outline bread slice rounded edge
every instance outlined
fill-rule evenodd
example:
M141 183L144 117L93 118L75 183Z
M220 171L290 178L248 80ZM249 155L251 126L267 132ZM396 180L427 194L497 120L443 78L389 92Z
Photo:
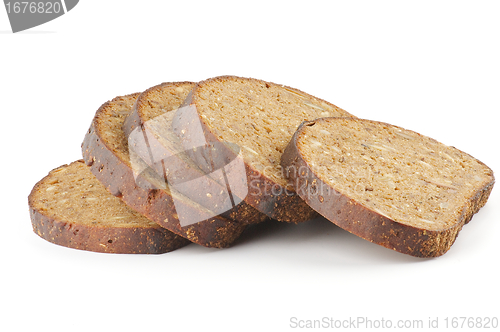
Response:
M160 189L146 189L138 185L131 168L115 154L101 138L96 129L96 122L103 110L124 97L138 97L138 93L121 97L117 97L100 106L82 143L82 153L86 164L90 167L91 171L110 193L120 198L130 207L170 231L202 246L214 248L223 248L231 245L245 229L245 225L217 216L197 223L182 227L178 218L172 196ZM147 182L147 180L139 177L138 181ZM189 209L195 213L194 209Z
M68 165L63 165L56 168L38 182L33 188L28 198L28 201L33 231L42 238L49 242L62 246L75 249L104 253L129 254L160 254L169 252L182 247L190 243L189 241L159 226L155 227L107 227L93 226L81 224L71 221L49 216L35 207L35 196L41 184L50 178L52 172ZM74 162L84 163L83 159Z
M448 251L455 241L464 224L468 223L472 217L487 201L495 182L494 178L482 188L478 189L467 201L461 212L460 217L455 224L448 228L440 230L427 230L399 223L368 208L358 203L354 200L342 194L319 178L303 158L297 146L298 138L303 128L314 124L319 121L323 121L327 118L310 121L305 121L298 128L284 152L281 159L281 164L289 181L297 190L298 194L310 206L320 214L333 223L347 231L369 241L405 254L418 257L439 257ZM319 195L318 186L325 188L331 194L327 195ZM361 121L376 122L368 120L359 120ZM291 170L300 170L300 174L296 171Z
M122 128L126 137L127 137L138 127L142 126L143 122L141 115L139 113L138 108L141 103L145 103L147 101L138 98L142 95L146 94L152 91L156 91L164 87L172 85L177 86L185 84L192 84L196 85L196 83L187 81L181 82L165 82L149 88L143 92L138 95L132 111L126 118Z
M242 198L249 205L272 218L284 222L294 223L303 222L318 217L317 212L310 208L295 192L293 188L289 187L285 188L275 182L261 172L244 163L247 177L248 189L248 193L246 197ZM224 146L216 136L212 133L203 120L199 116L195 119L183 117L178 111L173 120L173 127L176 134L182 139L190 132L189 127L196 121L200 121L208 145L221 147L217 153L221 159L232 160L237 157L231 149ZM193 106L197 109L196 100L196 91L201 84L209 83L214 80L239 78L259 82L263 84L269 83L301 93L307 96L314 97L297 89L274 83L252 78L246 78L231 76L219 76L202 81L197 84L189 94L181 107ZM197 155L189 156L200 165L207 162L203 156ZM331 104L321 99L313 97L326 103ZM262 195L263 191L270 194Z
M145 90L138 98L135 103L131 113L126 118L122 128L126 137L127 137L136 129L143 126L144 122L140 111L141 107L147 103L147 98L141 98L142 96L146 97L148 93L161 91L163 88L171 86L177 86L185 84L194 84L193 87L197 84L186 81L184 82L165 82ZM246 224L254 224L263 222L269 219L267 215L258 211L258 210L243 201L231 209L220 214L221 217L229 219ZM179 170L184 168L184 178L194 178L193 174L198 173L202 174L201 170L198 171L193 169L182 160L174 156L169 159L170 163L176 162L177 164L175 168ZM148 139L153 140L155 135L148 135ZM162 145L157 139L156 144L158 145ZM198 192L195 188L192 193ZM198 201L198 203L203 205L203 202ZM227 190L226 188L222 188L223 190Z

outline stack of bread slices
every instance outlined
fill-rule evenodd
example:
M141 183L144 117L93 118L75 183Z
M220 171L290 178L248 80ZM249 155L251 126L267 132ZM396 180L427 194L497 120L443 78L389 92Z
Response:
M367 240L396 251L418 257L437 257L448 251L462 228L486 202L494 184L493 171L484 164L466 153L409 130L385 123L361 119L328 102L291 87L249 78L222 76L196 83L188 82L164 83L140 93L117 97L98 108L82 144L83 159L57 168L36 184L29 196L30 214L34 232L48 241L71 248L110 253L165 253L194 242L205 247L222 248L230 246L249 225L272 219L289 223L299 223L322 216L338 226Z

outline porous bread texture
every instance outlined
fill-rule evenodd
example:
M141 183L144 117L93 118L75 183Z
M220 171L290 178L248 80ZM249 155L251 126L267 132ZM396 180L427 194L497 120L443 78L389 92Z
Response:
M50 172L49 176L40 183L33 197L33 207L44 212L49 216L75 221L80 224L86 225L108 227L159 227L157 224L126 206L120 199L107 192L105 188L95 177L83 162L75 162L67 166L60 167Z
M494 184L493 171L480 161L461 151L415 132L381 122L349 118L326 118L304 123L295 134L282 157L282 164L292 184L300 195L318 212L336 224L366 239L404 253L421 257L430 257L442 255L449 249L461 229L486 202Z
M131 154L133 164L137 161L137 157L151 167L155 169L158 174L165 174L170 184L175 186L174 182L182 182L197 178L198 182L198 187L179 185L176 189L191 199L209 209L219 211L223 217L247 224L259 223L269 219L266 215L259 212L244 202L239 203L237 207L225 210L229 199L226 193L227 189L224 179L214 179L214 174L205 174L186 154L179 139L172 130L172 120L177 109L196 83L183 82L174 84L164 83L153 87L143 92L138 98L131 112L127 117L122 129L127 137L133 132L140 129L140 137L148 137L147 148L139 144L134 145L129 138L129 150L134 152ZM155 163L152 159L154 153L154 160L165 159Z
M126 118L130 113L140 93L135 93L125 96L118 97L112 100L112 104L110 103L104 105L96 113L93 123L96 124L96 129L103 142L105 142L107 148L123 162L130 167L130 157L128 145L128 140L122 129L123 124ZM89 129L88 134L91 134L91 129Z
M135 178L130 159L130 154L127 138L122 129L125 119L130 113L139 94L124 95L102 105L96 114L82 145L82 152L85 161L99 181L105 185L106 189L114 195L120 197L127 205L166 229L195 243L208 247L222 248L231 245L246 227L219 216L213 216L210 211L168 188L159 189L147 180L154 180L154 174L144 174ZM179 207L184 211L182 215L187 219L203 221L185 226L181 226L178 212Z
M208 80L196 87L196 100L197 110L202 122L219 140L240 145L245 162L284 188L288 183L281 172L280 157L296 129L303 121L330 116L352 116L344 110L330 103L293 88L259 80L228 76Z
M181 173L183 168L186 172L198 168L185 154L177 137L170 129L170 119L195 84L190 82L175 83L164 83L154 87L150 88L139 95L132 109L127 116L122 126L123 133L128 139L128 148L131 155L131 160L133 167L137 163L142 163L152 168L160 177L157 179L165 183L164 175L172 175L172 170L168 167L174 157L178 162L175 165L175 173ZM130 135L134 132L140 138L139 142L130 139ZM168 158L168 163L164 163L160 158ZM147 141L143 138L146 137Z
M493 172L486 165L457 149L440 143L433 139L408 130L381 123L343 119L336 119L328 121L318 121L314 126L306 126L298 138L298 148L303 154L304 160L312 166L318 176L341 193L347 195L361 204L398 222L429 230L440 230L448 228L457 222L466 203L477 191L493 181Z
M236 155L244 161L248 187L248 195L244 198L245 202L272 218L285 222L302 222L319 216L295 193L293 188L288 186L279 163L281 154L298 125L305 120L328 116L350 116L350 114L332 104L296 89L256 79L231 76L223 76L206 80L197 84L176 114L173 120L174 131L181 139L185 148L189 149L191 143L200 141L202 135L206 141L204 148L193 151L190 156L200 168L207 171L227 160L231 160Z
M190 242L166 230L128 207L118 198L107 192L105 188L95 177L82 160L55 169L35 186L29 197L33 228L40 237L57 244L77 249L111 253L164 253L186 245Z
M164 114L175 110L179 107L196 84L192 82L178 82L176 83L163 83L148 89L138 96L133 109L125 120L122 128L125 136L128 137L133 130L147 121L154 119Z

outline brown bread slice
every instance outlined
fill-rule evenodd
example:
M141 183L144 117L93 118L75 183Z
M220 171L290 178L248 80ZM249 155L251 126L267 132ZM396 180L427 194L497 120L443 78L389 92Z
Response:
M83 161L79 160L70 164L59 167L53 170L44 178L35 185L29 197L30 215L34 232L47 241L70 248L107 253L149 254L156 254L165 253L187 245L189 241L161 227L128 207L119 199L108 193L105 188L95 177Z
M195 243L208 247L220 248L229 246L242 232L246 226L221 217L212 215L207 209L177 193L168 189L162 189L155 176L156 174L147 170L135 178L131 165L127 139L122 129L125 118L130 113L139 94L127 95L129 96L118 97L104 104L97 112L82 145L82 150L85 162L90 166L92 172L105 186L109 192L119 197L130 207L169 230ZM180 223L181 219L201 221L184 227Z
M182 141L185 149L193 149L190 156L207 173L239 155L244 160L248 186L248 195L244 199L246 203L273 218L287 222L301 222L318 216L287 184L279 164L281 155L300 122L326 116L350 116L350 114L332 104L293 88L255 79L230 76L214 78L198 83L187 98L182 108L177 111L173 120L173 128ZM203 136L205 140L204 148L200 148L203 140Z
M268 217L242 201L238 204L232 206L225 182L221 179L213 179L213 174L206 174L198 167L192 161L185 152L179 139L171 129L172 118L179 105L183 102L189 92L194 87L196 83L185 82L177 84L165 83L153 87L143 92L138 98L130 115L126 118L123 128L124 134L128 137L129 149L133 150L144 163L151 167L166 181L183 195L223 217L248 224L258 223L268 219Z
M384 123L350 118L326 118L302 123L282 156L281 163L291 183L300 195L312 208L337 225L365 239L396 251L419 257L432 257L442 255L451 247L463 225L485 204L494 185L493 171L480 161L461 151L409 130Z

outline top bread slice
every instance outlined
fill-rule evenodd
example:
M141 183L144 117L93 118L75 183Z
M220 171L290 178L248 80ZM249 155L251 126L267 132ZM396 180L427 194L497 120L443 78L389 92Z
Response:
M367 240L403 253L420 257L440 256L449 250L461 229L486 202L494 184L493 171L480 161L461 151L409 130L379 122L350 118L325 118L303 123L294 135L280 160L290 181L299 194L312 208L337 225Z
M100 107L95 116L82 145L82 150L85 162L90 166L92 172L105 186L113 195L120 197L130 207L174 233L186 238L192 242L208 247L220 248L229 246L242 232L246 226L221 217L215 216L210 211L180 194L167 188L163 189L156 183L157 179L156 174L149 169L136 176L131 165L127 139L122 129L126 116L130 113L139 94L127 95L129 96L118 97ZM185 226L181 225L180 218L194 220L198 222ZM186 83L171 83L177 86L184 86Z
M243 198L245 202L271 217L278 220L288 222L301 222L318 216L287 184L279 164L281 155L293 134L301 122L327 116L351 116L350 114L334 105L296 89L256 79L227 76L221 76L201 82L193 89L180 109L176 113L173 120L174 131L180 137L185 149L189 149L191 158L206 172L216 169L237 155L244 161L248 187L248 194Z
M143 92L138 98L130 115L126 118L123 128L124 134L128 137L129 149L145 163L164 179L166 184L174 188L186 197L210 210L216 214L229 219L247 224L252 224L261 222L269 218L265 214L261 213L243 201L239 202L232 201L226 184L223 178L213 178L217 173L205 174L189 157L184 150L180 141L171 128L171 122L177 108L184 100L187 94L196 84L185 82L177 85L166 83L155 86Z
M107 253L138 254L156 254L165 253L187 245L189 241L169 231L129 208L119 198L112 196L90 171L83 161L79 160L67 165L59 167L53 170L35 185L29 197L30 214L34 232L47 241L66 247L83 250Z

